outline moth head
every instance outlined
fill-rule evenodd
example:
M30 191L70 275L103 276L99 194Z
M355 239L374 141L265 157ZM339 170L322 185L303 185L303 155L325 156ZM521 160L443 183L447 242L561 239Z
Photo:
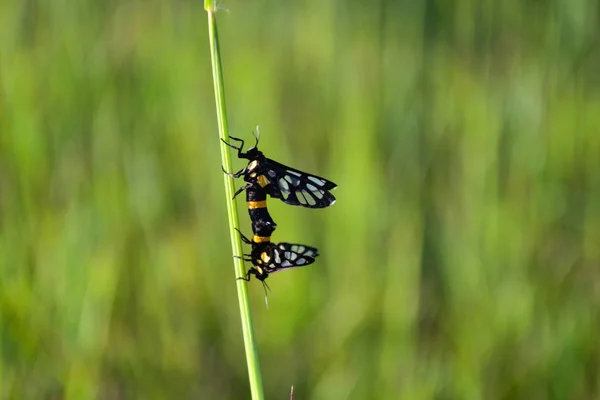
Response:
M257 160L261 159L263 155L263 153L255 146L250 148L246 151L246 158L253 160L249 165L249 169L252 169L251 164ZM257 162L255 166L258 164Z
M251 159L257 159L261 157L262 157L262 153L258 149L258 145L260 137L260 133L258 125L256 128L256 132L253 131L252 133L256 140L255 145L247 150L247 156Z
M257 279L263 282L268 277L268 273L263 269L261 267L255 266L253 269L253 273Z

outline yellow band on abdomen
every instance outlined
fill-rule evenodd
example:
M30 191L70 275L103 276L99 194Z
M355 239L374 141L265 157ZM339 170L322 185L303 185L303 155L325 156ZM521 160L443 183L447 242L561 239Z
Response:
M270 242L270 236L268 237L264 237L253 235L252 241L255 243L261 243Z
M252 209L265 208L267 207L267 203L266 200L262 200L264 201L248 201L247 203L248 209Z

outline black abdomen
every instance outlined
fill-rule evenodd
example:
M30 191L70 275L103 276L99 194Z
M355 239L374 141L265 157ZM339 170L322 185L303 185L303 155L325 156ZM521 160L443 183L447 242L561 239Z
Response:
M256 183L246 190L247 205L252 225L252 231L255 236L266 237L270 237L273 232L276 228L276 224L271 217L266 206L266 192Z

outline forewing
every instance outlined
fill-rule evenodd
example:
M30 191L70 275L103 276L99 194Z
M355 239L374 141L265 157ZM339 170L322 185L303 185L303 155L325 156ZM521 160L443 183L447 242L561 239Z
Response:
M272 184L267 188L271 197L280 199L287 204L301 206L309 208L325 208L335 203L335 197L329 192L337 187L336 184L324 178L303 172L276 162L268 158L261 166L263 170L262 172Z
M271 261L265 268L269 273L273 273L288 269L303 267L314 263L315 259L318 255L318 249L313 247L298 244L282 243L273 246Z

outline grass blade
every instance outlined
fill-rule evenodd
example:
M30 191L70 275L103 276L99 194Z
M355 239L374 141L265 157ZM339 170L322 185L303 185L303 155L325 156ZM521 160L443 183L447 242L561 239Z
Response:
M260 367L255 340L247 287L246 281L237 280L237 288L245 350L247 362L252 399L257 400L262 400L264 397ZM209 38L216 106L219 134L220 138L228 142L229 140L227 119L221 61L217 30L216 15L217 8L215 1L205 0L205 8L208 14ZM242 255L242 246L240 238L236 231L239 227L239 223L236 205L232 198L234 194L234 185L232 179L223 173L230 232L233 254ZM222 164L228 171L232 171L231 159L229 149L223 142L219 140L221 152ZM243 260L233 257L236 277L244 276L245 268Z

